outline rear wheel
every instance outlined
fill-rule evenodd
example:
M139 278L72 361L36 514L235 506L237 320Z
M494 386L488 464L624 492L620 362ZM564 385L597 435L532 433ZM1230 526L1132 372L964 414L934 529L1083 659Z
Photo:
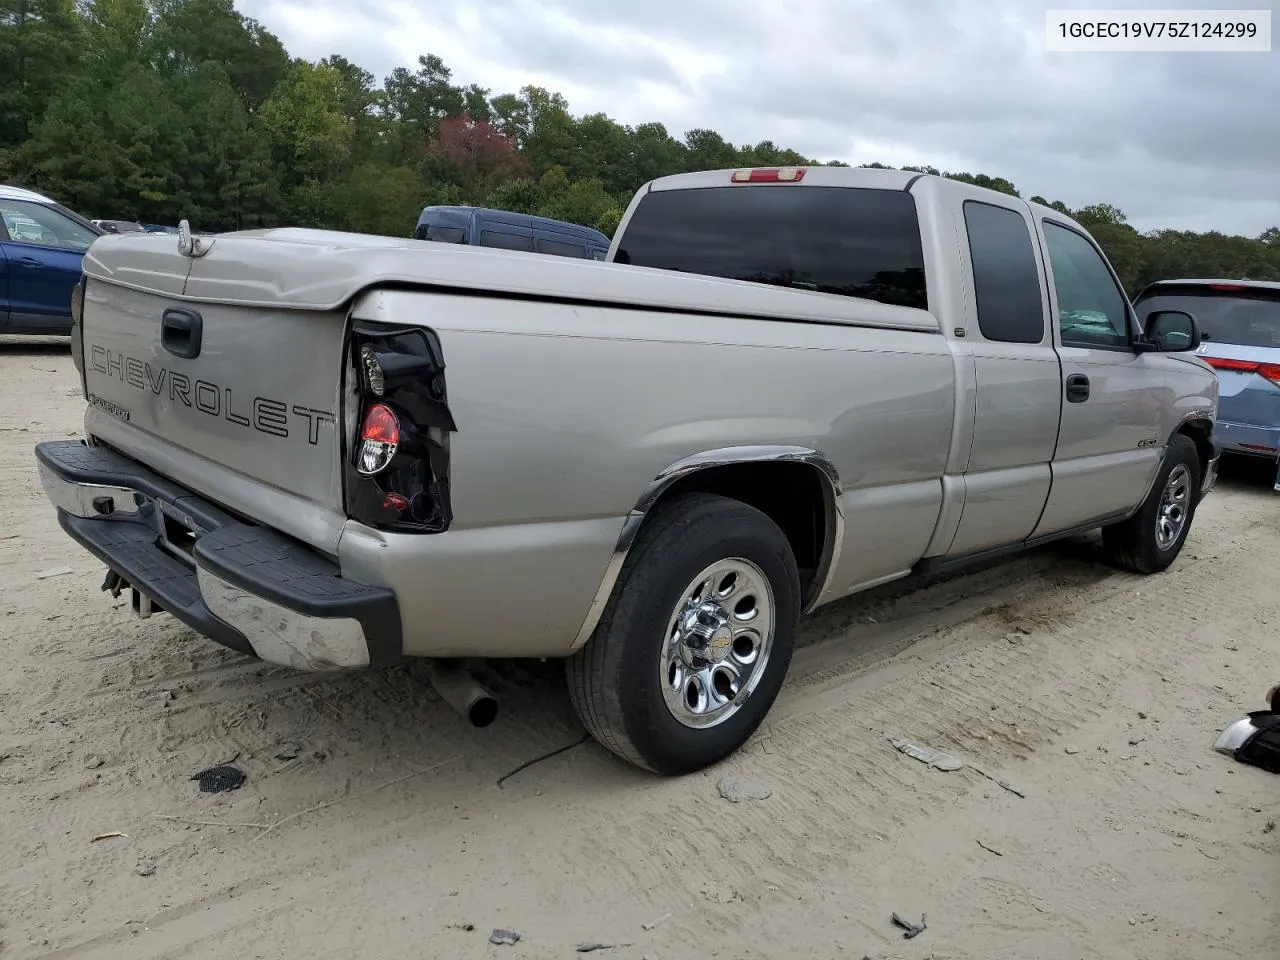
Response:
M766 514L737 501L701 493L683 496L659 507L648 520L629 555L601 621L589 642L567 662L568 683L575 707L585 726L603 746L631 763L669 776L696 771L733 753L752 735L774 702L789 667L800 605L800 584L794 556L785 535Z
M1201 470L1197 448L1191 438L1177 433L1171 441L1153 487L1137 514L1121 523L1103 529L1104 545L1114 562L1134 572L1148 574L1164 571L1172 564L1181 550L1192 524L1197 504Z

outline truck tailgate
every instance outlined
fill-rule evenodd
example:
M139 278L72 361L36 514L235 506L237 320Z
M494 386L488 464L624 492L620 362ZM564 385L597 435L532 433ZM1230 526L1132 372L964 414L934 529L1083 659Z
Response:
M343 312L202 303L116 285L90 276L86 283L82 330L88 432L188 487L232 509L306 539L319 549L334 549L342 512L339 421L345 317Z

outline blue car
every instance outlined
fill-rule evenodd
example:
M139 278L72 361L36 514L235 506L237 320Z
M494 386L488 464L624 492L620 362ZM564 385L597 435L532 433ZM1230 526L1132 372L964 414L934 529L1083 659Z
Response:
M45 196L17 187L0 186L0 334L45 335L65 336L71 333L71 291L80 278L83 254L102 231L90 222Z
M1226 452L1275 461L1277 466L1275 489L1280 494L1280 282L1193 279L1160 281L1147 286L1135 299L1135 307L1143 323L1149 313L1159 310L1182 310L1195 316L1202 331L1202 345L1196 353L1216 370L1220 384L1219 414L1214 431Z
M416 239L461 244L467 244L604 261L610 245L610 239L599 231L580 225L548 218L493 209L464 206L428 206L422 210L413 235Z

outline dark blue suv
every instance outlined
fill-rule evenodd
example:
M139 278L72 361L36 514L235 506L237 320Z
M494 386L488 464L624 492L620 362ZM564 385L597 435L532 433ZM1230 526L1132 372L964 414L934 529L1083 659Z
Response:
M102 231L87 220L38 193L10 186L0 186L0 334L45 335L69 335L71 331L71 291L80 278L83 254Z
M427 206L421 213L414 232L415 239L461 244L467 244L604 261L610 245L610 239L601 232L588 227L549 218L494 209L465 206Z

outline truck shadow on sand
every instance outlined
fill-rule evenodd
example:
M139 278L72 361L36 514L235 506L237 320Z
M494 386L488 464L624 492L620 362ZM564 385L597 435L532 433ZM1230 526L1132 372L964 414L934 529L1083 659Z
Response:
M288 771L297 786L301 767L311 771L303 779L336 774L346 780L356 772L425 768L448 760L454 785L463 789L549 790L565 778L587 790L625 789L654 778L614 758L587 736L570 703L560 661L488 661L477 676L499 698L499 716L491 726L475 729L443 702L431 686L424 662L410 660L392 666L332 675L305 674L248 660L215 647L196 653L201 640L182 629L182 662L193 669L156 680L179 683L183 689L165 711L171 746L181 755L196 747L202 759L212 762L238 751L247 772L262 786ZM915 645L921 623L962 622L983 605L1033 579L1084 588L1116 573L1098 562L1098 545L1091 539L1053 544L1022 555L947 574L898 581L829 605L801 622L796 658L783 697L799 673L842 661L855 661L861 673Z

